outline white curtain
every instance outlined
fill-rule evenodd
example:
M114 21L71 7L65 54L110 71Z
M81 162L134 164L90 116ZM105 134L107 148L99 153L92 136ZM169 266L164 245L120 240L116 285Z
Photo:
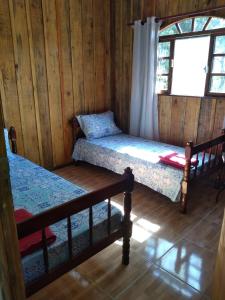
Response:
M149 17L143 26L140 21L135 21L134 28L133 58L132 77L131 105L130 120L130 135L140 136L144 138L158 140L159 136L158 119L158 100L155 92L157 61L157 50L159 35L159 31L161 23L155 21L155 17Z

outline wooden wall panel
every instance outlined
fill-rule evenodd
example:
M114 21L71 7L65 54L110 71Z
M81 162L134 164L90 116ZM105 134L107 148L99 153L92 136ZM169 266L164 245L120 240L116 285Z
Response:
M2 80L1 85L4 89L5 99L1 100L6 102L3 104L5 108L4 114L6 127L12 124L17 128L18 135L22 137L22 131L20 110L18 97L18 93L16 80L15 65L13 44L10 17L9 5L8 1L1 1L0 10L0 70L2 74ZM18 149L21 154L24 155L24 147L23 138L18 140Z
M82 4L82 8L84 12L82 20L83 42L83 53L84 85L84 104L85 112L91 112L95 111L95 89L94 85L95 81L94 70L94 42L93 33L94 35L93 26L93 0L83 0Z
M172 102L172 97L162 96L160 97L159 106L159 124L160 138L162 142L168 143L170 139L171 126Z
M104 24L103 28L105 28L104 34L105 36L105 95L103 95L105 98L105 108L107 108L111 107L112 110L112 79L111 75L113 67L112 63L112 59L111 38L111 21L112 23L111 16L111 1L104 1Z
M195 143L197 142L198 128L198 124L200 111L201 99L196 97L186 97L186 104L185 117L184 126L183 131L184 129L182 145L189 141L193 141Z
M56 0L52 1L38 0L0 0L0 74L0 83L1 91L5 95L2 100L3 104L5 123L7 127L13 125L17 128L19 153L38 163L50 168L65 164L71 161L73 139L71 126L69 122L74 114L81 113L99 111L112 108L111 71L111 1L107 0L103 2L99 0ZM130 65L130 60L126 63Z
M70 25L69 2L65 1L57 0L56 3L56 13L57 19L56 23L58 36L59 59L60 77L61 102L63 130L64 144L64 163L71 161L71 146L73 142L71 131L71 125L69 121L73 116L74 112L73 89L72 64L71 42Z
M225 100L223 99L218 99L216 103L215 118L213 130L213 135L214 137L218 136L221 132L221 128L224 126L225 116Z
M26 17L26 13L25 4L23 0L14 0L16 1L9 0L13 40L14 54L16 68L17 84L19 99L20 112L21 118L21 122L23 133L23 137L26 142L24 145L25 151L25 155L29 157L34 162L40 163L40 156L37 131L33 86L31 68L30 50L28 32Z
M70 0L70 17L71 39L72 61L73 87L74 101L74 113L84 112L84 77L83 62L84 64L83 55L83 47L82 24L82 0L78 1Z
M197 142L200 143L201 141L205 141L211 138L213 133L214 122L215 118L216 100L217 99L203 99L205 100L201 101L201 106L199 118L198 133ZM221 126L222 128L222 123Z
M93 4L93 11L94 17L93 32L94 54L94 67L95 71L94 76L94 82L95 96L98 101L95 101L95 111L98 111L106 106L106 97L105 99L106 91L106 81L105 83L106 76L105 72L106 68L105 45L105 34L101 29L105 24L104 13L105 15L104 7L102 7L102 0L95 0ZM101 84L96 84L98 80Z
M162 96L159 97L159 115L160 139L165 142L183 146L189 139L195 142L201 142L219 134L225 112L225 99L204 99L193 97L186 97ZM115 45L112 49L112 64L115 68L112 73L112 82L115 112L119 124L126 132L129 126L130 94L131 84L130 86L131 77L127 77L126 73L122 71L124 68L124 58L126 58L126 63L132 67L132 52L129 47L124 46L132 42L132 33L128 35L128 29L124 30L128 21L127 12L124 8L125 4L121 5L121 1L117 0L111 8L113 33L112 40L115 41ZM225 0L146 0L138 1L134 0L129 3L129 10L133 20L142 19L154 15L161 17L183 13L192 12L203 9L212 8L225 4ZM225 10L214 12L211 14L225 17ZM122 88L126 81L126 89Z
M184 128L185 115L186 109L186 98L184 97L181 98L177 97L172 97L172 105L171 120L171 124L170 137L169 142L172 144L182 144L183 140Z
M39 116L40 120L39 119L41 130L41 137L42 149L43 165L50 169L53 164L53 158L52 143L51 134L50 115L48 97L47 73L46 68L44 30L43 18L42 9L42 0L29 0L30 14L31 29L32 41L34 57L33 57L36 76L36 85L38 101ZM18 137L20 136L18 133Z
M136 0L131 2L127 0L126 1L118 0L111 7L113 15L113 19L111 24L113 30L112 35L113 42L112 53L112 88L114 103L114 109L116 116L117 121L119 125L124 131L128 131L129 117L130 94L131 90L131 74L132 66L131 62L132 56L132 47L133 31L131 27L126 24L131 22L134 17L137 16L137 12L141 13L141 2ZM132 2L133 6L130 6Z
M213 99L194 97L170 96L161 95L159 98L159 119L160 137L161 141L172 144L183 146L189 141L193 141L195 143L201 143L219 135L220 135L223 124L223 120L225 116L225 99Z
M64 151L63 119L62 112L60 77L59 62L59 55L57 29L57 19L55 2L42 0L42 1L44 28L46 55L47 78L48 86L49 101L50 111L50 119L52 136L53 154L53 159L56 165L60 165L64 163L65 152Z

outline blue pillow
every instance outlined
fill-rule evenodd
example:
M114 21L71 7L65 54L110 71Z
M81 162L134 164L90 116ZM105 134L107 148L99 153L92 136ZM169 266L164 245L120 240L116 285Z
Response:
M85 135L87 139L94 139L109 136L118 134L122 132L115 124L114 121L114 117L113 112L109 111L104 113L99 114L83 115L77 116L77 119L79 123L81 128Z
M5 127L4 129L4 135L5 139L6 149L7 152L11 152L10 143L9 142L8 131Z

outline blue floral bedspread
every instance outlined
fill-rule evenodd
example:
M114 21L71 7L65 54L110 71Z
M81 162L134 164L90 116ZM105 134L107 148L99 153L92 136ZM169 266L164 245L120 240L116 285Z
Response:
M124 134L117 134L119 135L105 137L98 139L88 140L83 138L78 140L75 145L73 155L73 159L80 160L111 170L119 174L122 174L125 168L129 166L133 169L135 180L166 196L174 202L178 201L180 192L183 171L164 164L160 163L160 155L166 155L172 152L176 152L180 154L184 154L184 149L180 147L170 145L154 141L148 140Z
M84 189L68 181L17 155L12 154L8 149L8 153L13 200L15 209L24 208L33 214L36 214L78 197L86 193ZM52 231L56 234L56 240L52 245L48 247L50 269L65 261L69 256L67 237L67 225L65 220L51 226ZM88 209L71 217L72 225L73 247L73 254L77 254L84 249L89 246L89 220ZM44 273L44 268L43 255L42 251L37 251L32 254L27 256L22 259L22 263L25 281L28 282L32 281ZM107 236L107 203L103 202L93 207L93 217L94 223L93 236L94 242ZM111 229L113 231L121 226L121 212L114 206L112 206Z

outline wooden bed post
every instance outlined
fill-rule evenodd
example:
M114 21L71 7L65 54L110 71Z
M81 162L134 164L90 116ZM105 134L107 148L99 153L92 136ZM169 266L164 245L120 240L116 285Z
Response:
M14 127L10 127L9 132L9 138L11 142L12 152L15 154L17 154L17 148L16 135L16 131Z
M132 222L130 218L132 199L131 195L133 190L134 180L134 174L133 176L132 171L130 168L126 168L125 171L124 176L128 177L129 183L127 190L124 193L124 210L123 229L123 249L122 262L124 265L128 265L129 263L130 243L130 239L132 235Z
M9 169L5 143L4 136L4 132L3 127L4 127L1 98L0 99L0 299L7 300L25 300L25 292L23 275L21 265L21 261L19 252L18 243L17 230L15 222L13 205L11 192L11 188L9 174Z
M218 189L219 189L219 191L216 197L216 202L218 202L220 194L223 192L224 188L223 189L224 185L223 183L224 179L224 173L225 159L224 155L225 151L225 129L221 129L221 135L223 135L224 137L224 142L222 143L221 152L221 165L222 163L221 169L216 178L215 183L215 188Z
M191 159L193 143L191 141L187 143L185 149L185 162L184 173L182 182L181 187L181 200L180 198L181 212L186 214L187 210L188 192L188 188L190 177Z

